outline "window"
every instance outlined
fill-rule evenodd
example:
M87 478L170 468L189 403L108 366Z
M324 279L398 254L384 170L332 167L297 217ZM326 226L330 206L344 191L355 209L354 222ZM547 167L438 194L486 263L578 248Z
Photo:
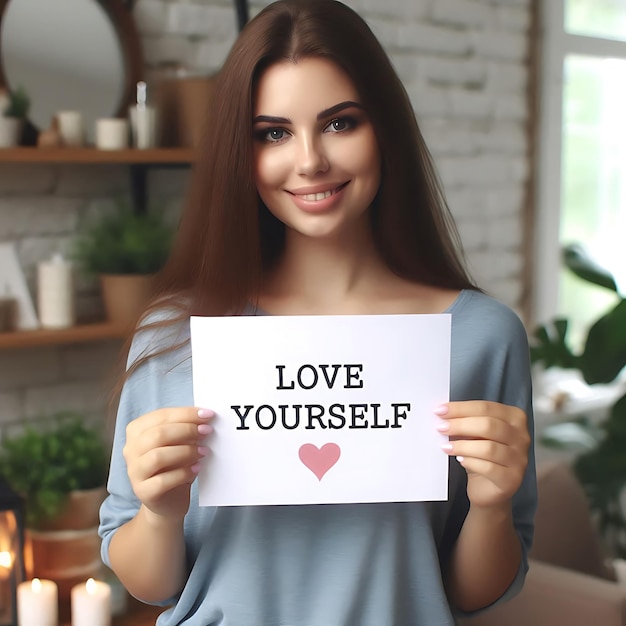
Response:
M536 276L536 321L543 322L559 314L571 319L573 346L578 347L590 323L615 301L615 295L587 285L563 270L560 259L560 246L573 242L582 243L598 261L614 273L622 289L626 288L626 0L542 0L544 32L539 174Z

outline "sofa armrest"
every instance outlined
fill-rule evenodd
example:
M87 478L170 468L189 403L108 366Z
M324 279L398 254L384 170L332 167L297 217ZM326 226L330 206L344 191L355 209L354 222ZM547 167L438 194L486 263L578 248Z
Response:
M529 570L523 590L514 599L486 611L470 619L461 621L462 626L553 626L560 623L569 626L587 626L594 624L605 626L626 626L626 587L614 582L530 559Z

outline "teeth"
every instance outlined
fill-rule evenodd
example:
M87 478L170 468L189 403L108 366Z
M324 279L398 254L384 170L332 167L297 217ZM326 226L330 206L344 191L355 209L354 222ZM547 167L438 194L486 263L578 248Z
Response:
M309 201L318 201L322 200L331 196L333 192L330 190L314 194L306 194L299 197L304 198L302 199Z

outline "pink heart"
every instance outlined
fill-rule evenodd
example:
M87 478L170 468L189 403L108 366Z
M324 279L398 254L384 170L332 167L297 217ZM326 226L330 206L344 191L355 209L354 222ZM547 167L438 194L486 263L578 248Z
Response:
M336 443L328 443L319 448L312 444L303 444L299 450L299 457L303 464L315 474L320 481L327 471L333 467L339 459L341 454L341 449Z

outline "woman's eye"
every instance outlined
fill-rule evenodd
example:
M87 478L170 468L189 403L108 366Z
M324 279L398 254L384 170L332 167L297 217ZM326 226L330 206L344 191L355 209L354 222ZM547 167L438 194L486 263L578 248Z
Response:
M354 128L356 124L355 120L347 117L333 119L325 128L325 132L342 132Z
M274 142L278 142L282 140L286 137L286 132L284 129L276 128L271 128L263 131L262 136L264 140L271 143Z

